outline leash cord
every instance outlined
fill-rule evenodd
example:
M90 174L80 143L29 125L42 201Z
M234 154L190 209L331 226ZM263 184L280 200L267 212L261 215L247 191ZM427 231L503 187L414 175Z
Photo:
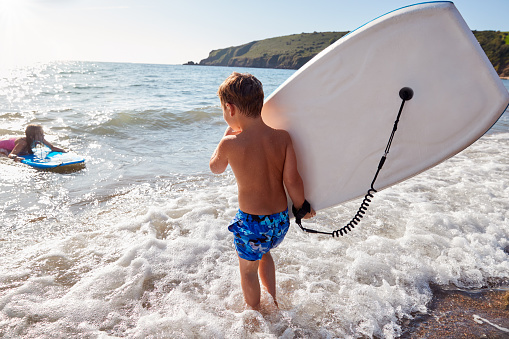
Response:
M397 117L394 123L392 131L383 156L380 160L376 173L372 181L370 188L364 198L357 212L351 220L343 227L337 230L330 232L326 232L305 228L302 225L301 218L296 218L296 222L302 230L309 233L329 235L333 237L337 237L345 235L359 224L366 213L372 198L377 191L374 187L375 182L385 162L395 135L401 115L405 102L412 99L414 93L412 89L408 87L404 87L399 91L399 95L402 101Z

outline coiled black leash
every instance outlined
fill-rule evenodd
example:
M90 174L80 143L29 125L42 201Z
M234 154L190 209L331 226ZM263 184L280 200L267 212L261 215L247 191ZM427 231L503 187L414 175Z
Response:
M404 87L399 91L399 95L402 101L397 117L394 123L393 129L384 153L379 163L378 168L371 184L370 188L364 198L356 214L344 227L332 232L325 232L304 228L302 225L301 220L310 210L310 205L306 200L300 210L298 210L293 206L293 213L296 218L296 222L304 232L329 235L333 237L337 237L345 235L358 225L366 212L372 199L377 191L374 187L375 182L384 164L390 149L399 121L405 102L412 99L414 93L412 89L408 87Z

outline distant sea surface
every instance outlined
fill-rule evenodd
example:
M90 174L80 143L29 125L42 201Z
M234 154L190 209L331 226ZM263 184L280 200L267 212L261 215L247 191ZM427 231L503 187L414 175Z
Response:
M62 173L39 171L0 157L0 337L50 338L117 337L144 338L269 338L398 337L405 331L404 324L414 317L426 313L435 287L471 289L509 285L509 113L505 113L487 134L464 151L436 167L379 193L362 223L350 235L337 239L305 234L293 226L282 245L272 252L277 266L279 311L274 310L267 293L263 293L261 313L244 307L232 234L226 228L238 208L235 180L230 170L221 175L210 174L207 162L226 128L216 92L219 85L232 71L251 72L263 82L266 97L295 72L288 70L81 62L59 62L17 69L0 78L0 138L23 135L26 124L42 124L49 141L86 157L86 168ZM343 226L355 213L360 201L355 201L322 211L307 226L331 231ZM509 325L491 318L491 322L506 329ZM472 327L480 325L472 319Z

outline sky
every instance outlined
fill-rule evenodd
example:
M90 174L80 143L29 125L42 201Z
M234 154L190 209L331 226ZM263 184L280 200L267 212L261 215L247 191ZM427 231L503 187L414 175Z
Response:
M70 60L170 64L181 64L191 61L198 62L207 57L210 51L268 38L305 32L350 31L379 16L396 9L419 2L419 0L260 0L252 1L208 0L0 0L0 68L12 67L13 65L56 60ZM509 31L509 0L456 0L454 3L472 30L490 30Z

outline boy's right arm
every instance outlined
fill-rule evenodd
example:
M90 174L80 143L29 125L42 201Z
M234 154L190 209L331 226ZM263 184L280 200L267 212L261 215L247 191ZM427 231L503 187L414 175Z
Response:
M228 159L226 155L224 150L225 146L224 141L224 137L219 143L210 160L209 165L209 166L211 170L214 174L218 174L222 173L226 170L228 163Z
M298 171L297 164L297 159L290 136L288 135L289 141L287 145L285 160L283 172L283 181L292 202L296 209L300 209L303 205L305 200L304 187L302 179ZM312 217L316 215L316 213L311 207L311 211L302 219L307 219Z
M228 165L228 156L229 141L226 137L230 135L234 135L239 133L234 132L229 126L225 132L223 137L216 148L210 160L209 165L210 169L214 174L218 174L223 173L226 169Z

